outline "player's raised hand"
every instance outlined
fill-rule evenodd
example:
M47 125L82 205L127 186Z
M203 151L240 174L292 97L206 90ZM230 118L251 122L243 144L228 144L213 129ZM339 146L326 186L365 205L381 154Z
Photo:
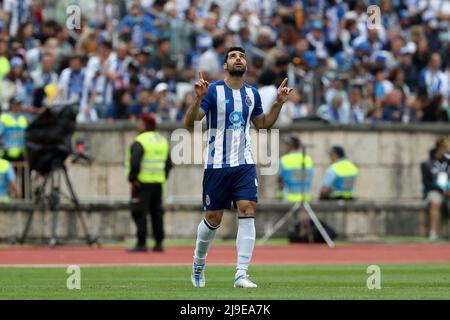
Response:
M279 87L277 91L277 102L283 104L286 102L290 93L293 89L294 88L289 88L286 86L288 79L289 78L285 78Z
M203 76L201 72L199 72L199 81L195 83L195 91L198 97L202 99L203 99L207 92L208 92L209 84L208 82L203 79Z

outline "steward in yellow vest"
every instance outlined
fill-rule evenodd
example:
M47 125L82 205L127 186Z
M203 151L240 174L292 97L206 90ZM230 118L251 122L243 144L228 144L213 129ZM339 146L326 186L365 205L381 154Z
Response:
M343 148L339 146L333 146L329 153L332 163L330 167L326 170L320 193L320 199L325 200L330 200L339 199L350 200L354 198L354 186L359 170L352 162L345 158L345 152Z
M28 125L27 121L24 115L21 114L22 106L21 101L14 98L10 100L10 111L0 115L0 134L2 138L4 151L2 157L10 161L21 161L24 159L25 149L25 131Z
M155 245L152 251L162 252L163 248L162 243L164 238L163 215L164 211L162 204L163 187L165 183L172 165L170 158L169 144L167 139L155 131L156 127L156 120L153 115L143 114L138 124L138 130L140 133L136 138L130 149L126 164L128 176L128 180L131 185L131 197L130 208L132 216L137 228L137 243L135 247L127 251L132 252L147 252L147 228L146 213L150 212L152 222L153 236L155 240Z
M285 201L294 203L297 202L311 202L311 189L314 172L313 165L313 161L311 157L307 155L304 156L300 150L301 142L297 137L290 137L287 141L288 149L288 153L281 157L278 178L278 182L281 194L280 198Z

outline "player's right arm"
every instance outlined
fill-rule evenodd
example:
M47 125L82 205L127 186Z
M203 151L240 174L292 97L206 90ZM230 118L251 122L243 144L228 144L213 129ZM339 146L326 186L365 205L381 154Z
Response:
M199 81L195 85L195 89L196 97L194 102L189 108L186 113L184 120L185 127L191 130L194 126L195 121L201 121L205 115L205 112L199 107L208 92L209 87L209 83L203 79L203 76L201 72L199 72L199 77L200 77Z

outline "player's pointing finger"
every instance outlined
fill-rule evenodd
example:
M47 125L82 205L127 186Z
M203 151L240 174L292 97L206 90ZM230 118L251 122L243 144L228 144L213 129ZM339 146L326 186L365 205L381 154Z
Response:
M283 88L285 87L287 82L288 78L285 78L281 84L280 87Z

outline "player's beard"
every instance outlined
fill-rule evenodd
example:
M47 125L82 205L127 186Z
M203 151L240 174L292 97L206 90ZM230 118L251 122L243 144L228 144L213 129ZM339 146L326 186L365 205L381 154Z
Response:
M228 74L229 72L230 76L237 77L242 77L246 72L247 71L247 67L245 66L241 69L237 69L232 66L228 65Z

